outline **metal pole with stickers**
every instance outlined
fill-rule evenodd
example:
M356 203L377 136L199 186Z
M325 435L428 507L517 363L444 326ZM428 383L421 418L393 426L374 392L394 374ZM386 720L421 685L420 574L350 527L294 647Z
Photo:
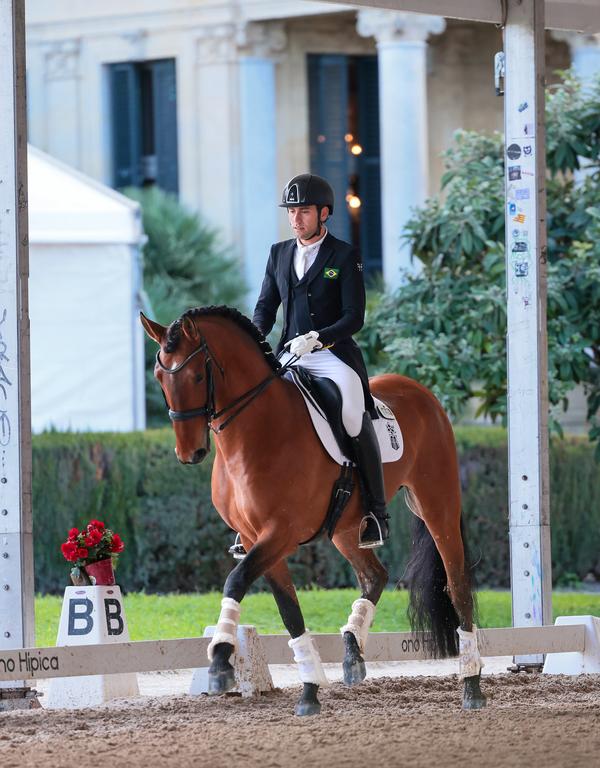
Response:
M546 227L544 115L544 0L508 0L504 34L506 229L507 335L508 384L510 535L513 627L541 626L552 622L552 599L550 535L548 439L548 395L546 309ZM517 667L542 664L543 656L514 657Z

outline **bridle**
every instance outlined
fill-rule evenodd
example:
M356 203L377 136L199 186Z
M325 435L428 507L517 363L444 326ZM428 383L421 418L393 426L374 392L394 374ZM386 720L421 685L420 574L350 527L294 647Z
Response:
M214 386L212 372L212 356L208 353L205 362L205 373L207 381L207 402L202 408L191 409L179 411L173 410L169 407L163 389L163 395L168 408L168 414L171 421L184 421L203 416L207 416L211 418L214 412ZM188 355L183 361L173 368L167 368L162 362L160 358L160 350L157 351L156 358L156 362L163 372L170 375L174 375L186 367L191 360L202 351L209 352L208 347L204 338L201 344Z
M213 363L220 372L222 377L225 375L223 369L216 360L209 348L206 340L201 336L201 343L183 361L173 368L168 368L162 363L159 349L156 355L156 361L161 370L168 375L175 375L187 366L194 357L202 352L206 352L205 363L205 372L207 392L207 399L205 405L199 408L180 410L171 409L163 392L168 410L168 415L172 422L186 421L200 417L207 417L207 435L210 429L216 434L221 432L274 380L282 375L298 358L295 356L277 370L272 373L217 412L215 408L215 383L213 373ZM239 405L239 407L223 422L217 428L211 423Z

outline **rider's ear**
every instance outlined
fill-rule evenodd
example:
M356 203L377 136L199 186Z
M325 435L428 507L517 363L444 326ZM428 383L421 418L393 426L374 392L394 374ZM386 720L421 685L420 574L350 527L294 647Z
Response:
M196 327L192 320L188 317L184 317L181 322L181 328L184 335L191 341L196 341L199 335Z
M166 331L166 327L148 318L140 311L140 320L148 336L160 345L164 336Z

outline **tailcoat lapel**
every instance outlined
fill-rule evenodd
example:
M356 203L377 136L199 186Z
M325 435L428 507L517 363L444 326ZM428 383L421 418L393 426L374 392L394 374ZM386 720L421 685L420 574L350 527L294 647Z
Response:
M281 288L281 296L287 297L289 288L290 270L291 270L296 244L295 240L292 239L286 243L282 251L280 260L279 269L280 269L279 276Z

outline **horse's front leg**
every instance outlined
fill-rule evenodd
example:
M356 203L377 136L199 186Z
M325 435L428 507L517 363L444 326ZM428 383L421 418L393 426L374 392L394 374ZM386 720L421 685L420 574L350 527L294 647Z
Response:
M283 622L291 637L289 644L294 653L294 658L298 666L299 676L303 686L302 694L295 709L296 715L303 716L319 714L321 709L317 694L319 687L328 684L319 655L309 631L306 630L302 613L298 601L296 593L286 561L282 560L264 575L273 593Z
M334 545L351 564L357 577L361 590L361 597L353 603L352 610L347 622L340 630L344 639L345 653L343 664L344 681L346 685L351 686L361 683L366 678L366 668L363 656L365 652L369 628L373 622L376 605L387 582L387 572L371 549L358 549L356 533L353 529L351 532L334 536Z
M241 610L241 601L251 585L285 554L286 547L276 543L271 539L259 541L251 548L246 556L230 573L225 584L220 614L212 640L208 647L208 657L211 662L208 673L208 691L210 695L224 694L235 686L234 668L229 660L237 645L237 628L239 623Z

